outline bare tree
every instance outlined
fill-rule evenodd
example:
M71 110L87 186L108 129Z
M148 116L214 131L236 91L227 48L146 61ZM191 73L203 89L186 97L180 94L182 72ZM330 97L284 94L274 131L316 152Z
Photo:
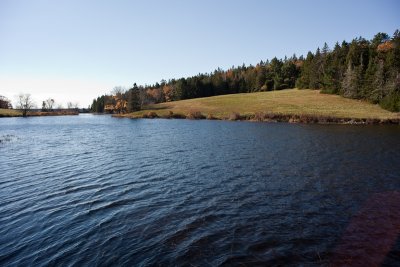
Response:
M73 107L73 103L71 102L67 102L67 107L68 109L72 109Z
M50 111L54 110L53 109L54 103L55 103L54 99L49 98L45 101L46 107L46 109Z
M18 97L18 101L17 108L23 111L23 117L26 117L28 112L29 111L33 108L35 104L34 103L32 99L30 94L20 94Z
M79 107L78 108L78 103L77 102L73 102L69 101L68 103L67 101L67 108L70 109L78 109Z
M116 86L112 89L111 94L118 97L119 98L123 97L122 96L126 91L126 89L124 87L120 86Z
M147 104L149 103L149 98L147 93L143 86L139 86L140 106L141 107L142 107Z

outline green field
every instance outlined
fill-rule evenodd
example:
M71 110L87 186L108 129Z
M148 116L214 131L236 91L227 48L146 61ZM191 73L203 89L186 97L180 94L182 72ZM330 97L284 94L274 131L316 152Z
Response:
M155 112L158 116L163 117L169 115L171 110L175 114L187 115L191 113L199 112L205 116L211 116L218 119L227 119L233 113L239 114L244 116L253 115L257 113L279 114L290 115L321 116L339 118L370 119L378 119L382 120L391 119L400 119L399 113L393 113L385 110L376 105L362 101L344 98L340 96L334 95L322 94L316 90L309 90L287 89L289 90L226 95L169 102L146 106L143 110L128 114L120 115L124 117L137 118L145 116L151 112Z
M0 109L0 117L11 117L22 116L22 113L20 111L12 109Z

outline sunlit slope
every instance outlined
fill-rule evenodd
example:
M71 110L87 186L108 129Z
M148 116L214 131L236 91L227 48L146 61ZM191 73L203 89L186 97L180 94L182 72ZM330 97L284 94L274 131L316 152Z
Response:
M132 113L125 116L130 117L140 117L151 112L155 112L159 116L165 116L171 111L175 114L181 114L185 115L195 112L200 112L205 116L211 115L216 118L227 118L233 113L238 113L242 115L254 114L259 112L295 115L328 116L340 118L363 118L392 119L399 118L398 113L393 113L385 110L376 105L362 101L344 98L340 96L334 95L322 94L315 90L306 90L290 89L288 90L226 95L169 102L146 106L142 111Z

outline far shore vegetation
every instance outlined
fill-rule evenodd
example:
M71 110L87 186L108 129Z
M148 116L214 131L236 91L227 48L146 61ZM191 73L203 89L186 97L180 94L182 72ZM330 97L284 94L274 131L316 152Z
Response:
M80 113L76 110L60 109L61 110L45 111L35 110L31 110L27 112L26 116L54 116L73 115L77 115ZM23 117L23 111L15 109L0 109L0 117Z
M13 107L10 100L3 96L0 96L0 117L17 117L40 116L51 116L74 115L78 115L80 111L77 104L68 103L68 108L66 109L59 105L55 107L55 100L50 98L42 102L42 108L37 110L35 102L34 103L30 94L21 94L18 96L17 109L13 109Z
M383 109L378 105L359 100L347 99L340 96L328 94L323 94L316 90L309 90L290 89L270 92L261 92L241 94L234 94L177 101L149 105L145 106L142 110L131 113L113 115L117 117L138 118L177 118L200 119L237 120L270 121L298 122L307 123L352 123L357 124L400 123L400 115Z
M400 112L400 31L396 30L392 37L385 33L377 33L371 41L360 37L356 38L349 42L336 43L331 49L326 42L322 48L303 56L293 56L282 59L274 58L270 60L262 61L255 65L233 67L227 70L218 69L210 73L200 74L186 78L164 80L153 85L134 85L129 90L117 86L110 94L102 95L92 101L91 112L119 114L128 117L151 117L155 114L164 118L171 112L177 116L186 116L191 112L199 112L207 116L211 115L217 118L224 118L234 113L246 116L262 112L264 117L283 116L304 116L334 118L373 119L398 119L396 112ZM298 90L280 91L291 88L298 88Z

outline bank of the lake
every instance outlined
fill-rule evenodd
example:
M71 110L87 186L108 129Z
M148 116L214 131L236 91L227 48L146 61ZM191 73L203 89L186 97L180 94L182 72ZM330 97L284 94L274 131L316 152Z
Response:
M363 101L345 98L336 95L322 94L316 90L307 90L289 89L278 91L225 95L169 102L145 106L143 110L137 112L126 114L115 114L114 117L141 118L177 118L200 119L239 120L315 123L356 124L400 124L400 115L383 109L377 105Z
M26 114L29 116L56 116L75 115L79 115L79 112L75 110L62 110L60 111L30 111ZM15 109L0 109L0 117L22 117L22 111Z
M20 117L22 116L22 112L18 110L12 109L0 109L0 117Z

